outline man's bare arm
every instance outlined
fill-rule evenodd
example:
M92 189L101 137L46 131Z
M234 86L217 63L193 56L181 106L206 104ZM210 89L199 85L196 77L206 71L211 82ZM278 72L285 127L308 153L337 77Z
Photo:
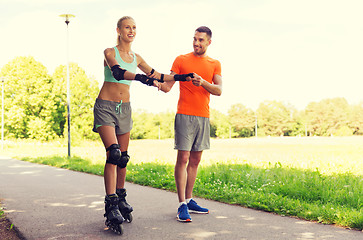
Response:
M201 86L211 94L213 95L220 96L222 93L222 77L219 75L214 75L212 84L205 80L201 77L198 75L194 73L194 77L192 80L193 84L196 86Z

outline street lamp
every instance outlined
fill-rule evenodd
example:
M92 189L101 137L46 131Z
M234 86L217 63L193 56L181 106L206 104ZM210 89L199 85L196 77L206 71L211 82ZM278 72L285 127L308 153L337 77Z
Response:
M1 78L2 82L2 130L1 135L2 143L1 145L3 151L4 148L4 81L5 81L4 77Z
M67 113L68 131L68 157L72 156L71 155L71 137L70 126L71 128L70 121L70 85L69 66L69 33L68 26L70 22L69 18L75 17L74 15L70 14L63 14L59 16L63 18L64 18L67 26L67 36L66 43L67 47L66 51L67 59Z
M258 129L258 122L257 113L255 113L255 136L257 139L258 135L258 131L257 133Z

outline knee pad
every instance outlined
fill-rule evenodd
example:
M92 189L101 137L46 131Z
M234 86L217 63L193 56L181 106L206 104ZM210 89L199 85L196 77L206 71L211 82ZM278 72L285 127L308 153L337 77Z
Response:
M109 163L114 165L118 165L120 161L121 157L120 145L118 144L112 144L111 146L106 149L106 151L109 151L109 155L107 161L106 159L106 163Z
M130 158L130 157L127 153L127 151L123 152L122 151L119 163L116 165L121 168L125 168L126 167L128 162Z

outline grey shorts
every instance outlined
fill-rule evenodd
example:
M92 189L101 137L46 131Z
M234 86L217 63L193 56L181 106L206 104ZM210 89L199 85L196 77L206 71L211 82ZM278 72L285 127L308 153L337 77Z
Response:
M97 128L101 126L111 126L115 128L116 135L121 135L130 132L132 128L133 122L131 116L132 109L131 108L130 102L123 103L121 102L115 102L106 100L98 99L97 97L94 107L94 126L92 130L98 133Z
M180 114L176 114L174 126L175 132L175 144L174 149L186 151L202 151L210 148L210 123L209 118L188 115Z

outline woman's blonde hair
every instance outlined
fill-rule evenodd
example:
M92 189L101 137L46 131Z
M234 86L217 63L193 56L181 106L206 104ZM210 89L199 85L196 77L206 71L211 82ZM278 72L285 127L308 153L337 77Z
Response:
M122 23L124 20L130 19L134 21L136 21L130 16L123 16L125 17L121 17L118 21L117 24L117 28L121 29ZM118 35L117 38L117 44L119 45L121 41L120 39L120 35Z

